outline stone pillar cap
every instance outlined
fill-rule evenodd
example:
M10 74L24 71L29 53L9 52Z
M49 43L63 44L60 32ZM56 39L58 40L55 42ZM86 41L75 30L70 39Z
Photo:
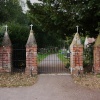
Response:
M99 34L95 42L94 46L100 46L100 34Z
M12 44L7 31L6 30L3 38L2 45L3 46L12 46Z
M70 47L77 46L82 46L80 38L79 33L76 33L74 36L73 40L70 46Z
M30 47L37 46L37 45L34 34L33 30L30 30L30 32L26 45L26 47Z

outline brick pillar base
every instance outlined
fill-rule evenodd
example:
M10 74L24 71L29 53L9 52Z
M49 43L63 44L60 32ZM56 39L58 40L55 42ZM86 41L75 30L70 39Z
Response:
M100 73L100 46L96 46L95 48L94 46L94 72L96 73Z
M94 55L94 72L96 73L100 73L100 34L99 34L95 42L94 47L94 53L93 51Z
M70 65L71 67L71 74L79 74L83 73L83 46L73 46L73 48L71 50Z
M37 47L36 46L34 47L26 47L26 66L25 73L29 75L37 74Z
M12 48L11 47L7 47L3 46L4 47L0 47L0 73L7 72L11 73L9 72L11 72L12 64L12 57L11 59L12 55Z

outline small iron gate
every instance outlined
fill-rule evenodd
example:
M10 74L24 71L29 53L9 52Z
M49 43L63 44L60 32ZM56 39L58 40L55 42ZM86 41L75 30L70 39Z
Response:
M26 63L26 50L24 46L20 47L22 48L16 49L18 48L13 48L12 59L12 66L13 64L12 71L15 72L24 72L25 71Z
M93 44L89 44L85 47L87 48L84 48L83 61L84 72L93 72Z
M41 73L46 73L44 74L49 73L63 73L68 72L69 62L69 56L68 58L67 54L68 56L67 49L56 47L50 47L46 48L38 48L38 72Z

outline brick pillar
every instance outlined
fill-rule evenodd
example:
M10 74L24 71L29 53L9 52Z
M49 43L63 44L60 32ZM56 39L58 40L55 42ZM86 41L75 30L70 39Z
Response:
M81 43L80 38L78 33L76 33L72 42L70 46L71 55L70 56L70 64L71 74L74 74L72 75L76 74L77 75L79 73L83 72L83 45Z
M12 45L8 34L7 31L6 31L3 38L2 46L0 48L0 72L11 72L12 66Z
M36 74L37 74L37 46L35 38L32 30L31 29L30 33L26 46L26 66L25 73L29 75Z
M94 45L94 72L96 73L100 73L100 34L99 34Z

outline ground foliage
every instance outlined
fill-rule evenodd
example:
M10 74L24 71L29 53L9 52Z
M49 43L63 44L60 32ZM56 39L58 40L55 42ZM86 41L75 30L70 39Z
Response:
M20 73L12 74L12 75L8 73L9 74L6 73L4 74L0 74L0 87L17 87L21 86L19 87L24 86L30 86L34 84L35 84L36 80L37 80L37 76L28 76L24 74Z
M86 87L93 89L100 89L100 74L96 75L92 74L86 74L83 76L79 76L75 77L75 75L73 78L75 83L80 85Z

